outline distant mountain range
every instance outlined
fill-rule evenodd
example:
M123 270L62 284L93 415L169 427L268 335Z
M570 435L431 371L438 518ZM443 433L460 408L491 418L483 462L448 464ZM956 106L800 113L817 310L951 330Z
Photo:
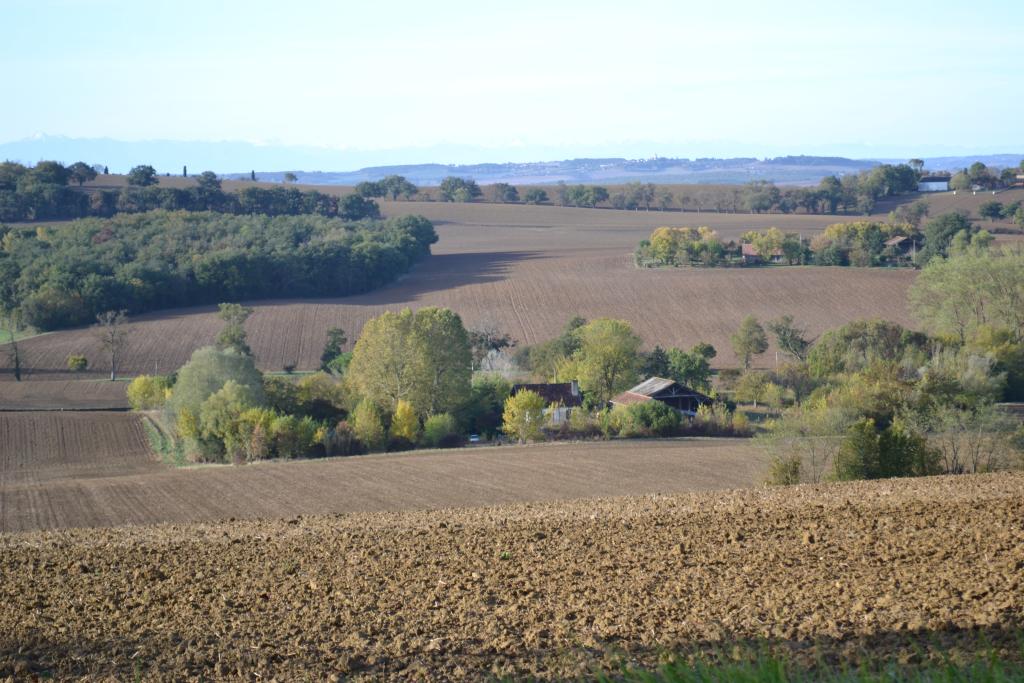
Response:
M109 166L112 172L124 172L137 164L150 164L162 173L180 174L186 164L192 175L209 169L227 177L248 177L251 168L264 181L281 181L285 172L293 172L302 184L352 184L393 174L403 175L418 185L434 185L449 174L473 179L482 184L504 182L523 184L656 182L661 183L742 183L754 180L771 180L779 183L805 185L817 183L823 176L856 173L884 162L902 162L907 160L890 156L856 159L839 156L798 156L707 158L660 157L631 159L613 156L570 158L560 161L533 161L521 158L525 152L512 147L490 150L469 145L439 145L431 147L384 150L337 150L328 148L254 144L245 142L207 142L159 140L131 142L103 138L87 139L42 135L0 145L0 158L31 164L47 158L69 163L79 160ZM1024 154L966 154L923 157L929 170L957 170L979 160L993 167L1017 166ZM577 151L615 153L614 145L579 148L566 147L545 149L542 153L551 159ZM658 145L636 143L624 146L629 152L643 148L658 149ZM684 146L688 150L710 151L714 143ZM472 163L487 157L507 159L505 163ZM670 152L679 154L683 145L662 145ZM734 143L722 143L721 149L735 149Z

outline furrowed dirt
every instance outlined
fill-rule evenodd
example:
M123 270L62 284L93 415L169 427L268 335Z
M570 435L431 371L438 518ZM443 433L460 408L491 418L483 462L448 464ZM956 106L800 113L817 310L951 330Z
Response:
M757 485L766 477L766 456L744 439L687 439L544 444L388 454L294 462L271 462L239 467L214 466L174 469L159 464L145 446L137 416L122 414L91 427L86 415L64 414L0 414L0 437L7 431L16 436L0 446L0 531L221 520L228 518L279 518L291 515L440 508L575 498L736 488ZM124 433L119 437L106 433L115 425ZM69 418L57 423L53 416Z
M0 676L156 680L476 680L499 674L558 680L629 662L653 664L667 651L709 649L753 638L807 661L850 662L866 654L912 663L977 650L1016 653L1024 609L1024 475L1001 474L495 507L483 509L298 518L275 521L40 533L0 536Z
M89 410L127 410L129 406L126 395L127 382L115 382L100 380L59 381L26 381L5 383L0 389L0 411Z

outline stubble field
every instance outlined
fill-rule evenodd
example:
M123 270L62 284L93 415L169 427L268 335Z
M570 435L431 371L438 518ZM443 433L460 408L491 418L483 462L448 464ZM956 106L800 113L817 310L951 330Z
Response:
M571 316L625 318L650 345L689 346L703 340L719 349L718 366L735 365L728 338L748 313L766 319L790 313L814 335L852 319L878 317L912 325L906 306L906 290L915 275L907 270L799 267L789 268L637 270L630 255L637 242L662 223L711 226L726 239L737 238L744 230L774 226L810 235L834 221L852 217L637 212L512 205L384 202L386 214L420 213L435 221L440 238L432 257L395 284L365 295L336 299L247 302L257 309L246 328L259 365L267 370L316 368L328 327L342 326L353 340L366 320L386 310L434 305L454 308L470 326L492 320L524 345L554 337ZM137 318L132 325L129 347L121 366L125 374L170 372L184 363L194 349L212 342L221 326L211 307L165 311ZM65 361L73 353L89 357L92 376L100 376L108 367L97 341L88 330L71 330L39 336L22 343L28 375L36 379L70 378ZM774 357L771 350L759 362L768 366Z
M1024 604L1024 476L1004 474L852 483L841 485L507 506L482 509L294 518L289 520L0 535L0 676L138 680L479 680L498 675L561 681L628 663L654 665L667 653L724 650L727 657L737 642L788 653L807 665L853 666L864 656L915 665L981 654L1019 659Z

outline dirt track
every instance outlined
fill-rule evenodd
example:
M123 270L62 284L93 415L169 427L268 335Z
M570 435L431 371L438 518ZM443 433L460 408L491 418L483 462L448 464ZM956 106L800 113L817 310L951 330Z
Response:
M158 464L145 446L124 453L111 437L104 441L88 441L90 414L70 416L61 427L62 440L92 445L87 452L71 447L59 452L37 449L9 459L10 471L0 470L0 531L215 520L248 517L279 518L291 515L437 508L589 497L720 489L758 485L766 474L765 456L745 440L689 440L596 442L518 447L512 446L368 456L311 461L266 463L240 467L225 466L171 469ZM54 428L28 421L32 414L11 414L5 419L44 432ZM16 444L3 452L22 453ZM122 414L113 416L133 420L137 416ZM1 434L5 416L0 415Z
M756 638L808 660L850 662L867 646L874 655L912 662L988 646L1016 651L1024 609L1024 475L1002 474L674 496L659 496L463 510L298 518L287 521L40 533L0 536L0 674L47 674L61 678L286 680L481 679L494 672L560 679L626 661L655 663L663 649L684 650Z

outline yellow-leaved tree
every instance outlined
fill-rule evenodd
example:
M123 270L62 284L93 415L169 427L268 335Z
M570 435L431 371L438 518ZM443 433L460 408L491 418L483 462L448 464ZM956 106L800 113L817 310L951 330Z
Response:
M542 430L544 419L543 412L546 406L543 398L535 392L528 390L523 390L509 397L505 402L503 414L503 430L506 434L522 443L539 439L542 435Z

